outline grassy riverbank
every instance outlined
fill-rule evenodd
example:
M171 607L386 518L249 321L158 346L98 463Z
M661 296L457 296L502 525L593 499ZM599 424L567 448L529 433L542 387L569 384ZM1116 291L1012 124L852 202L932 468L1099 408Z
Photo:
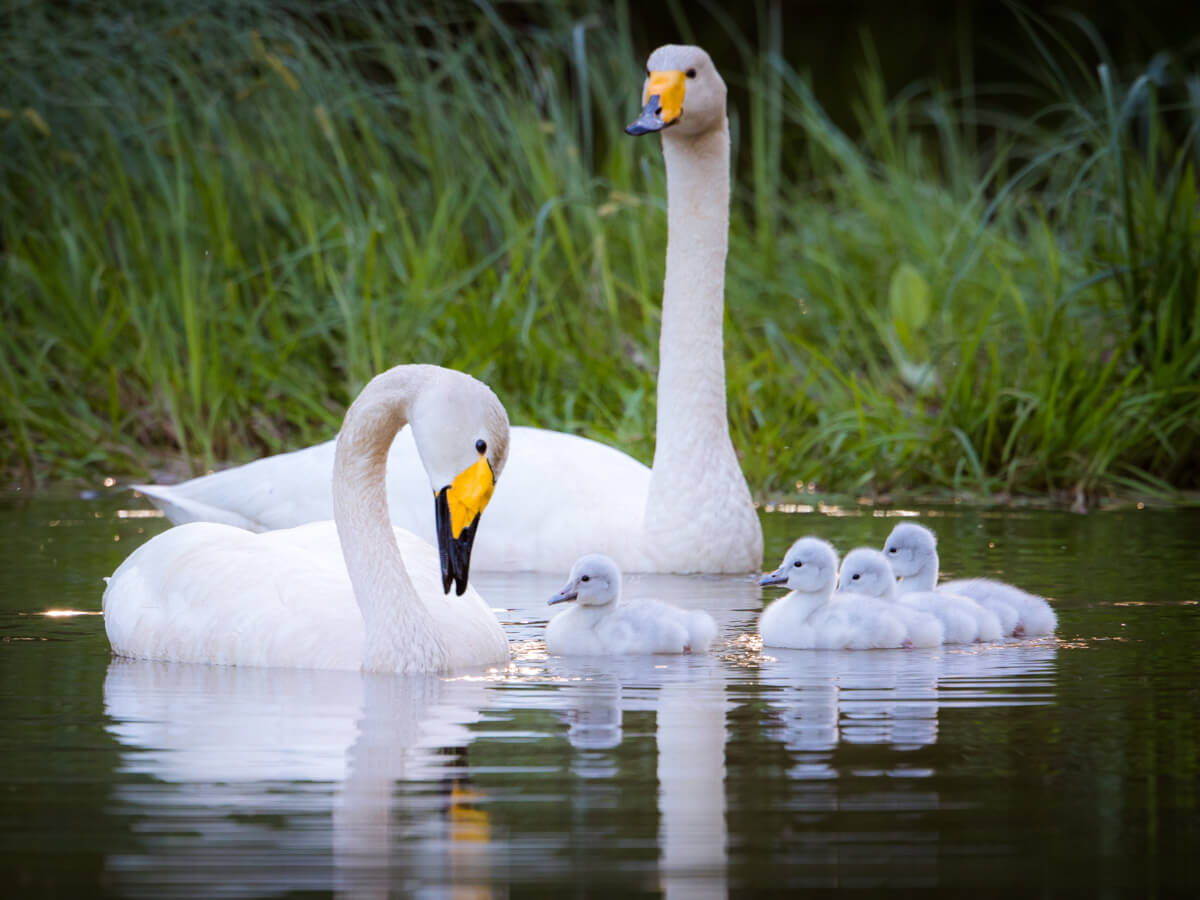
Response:
M462 3L375 16L370 5L268 6L245 0L187 16L142 3L115 14L52 13L29 3L0 24L0 305L0 467L39 480L99 473L138 476L183 458L198 470L328 438L350 397L373 372L402 361L442 362L485 378L505 401L513 421L581 432L650 460L655 416L654 378L666 224L663 170L657 142L620 133L635 111L643 52L624 6L602 22L549 3L514 14ZM1195 178L1200 87L1177 84L1178 69L1156 62L1144 77L1070 53L1036 22L1030 22L1028 117L1002 114L1013 105L976 87L918 86L892 97L874 67L863 68L855 137L835 127L794 60L783 61L768 42L719 63L734 92L735 196L727 291L726 355L732 428L752 490L779 498L807 489L853 492L1169 492L1200 486L1200 215Z

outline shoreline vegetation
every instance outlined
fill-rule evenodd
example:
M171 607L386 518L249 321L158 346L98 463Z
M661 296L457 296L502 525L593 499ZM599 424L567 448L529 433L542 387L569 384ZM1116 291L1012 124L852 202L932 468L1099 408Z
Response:
M113 13L18 3L0 29L0 473L21 484L192 474L329 439L354 393L373 374L399 362L433 362L473 373L496 389L514 422L571 431L616 445L648 463L653 451L658 330L666 233L664 176L659 145L620 133L635 112L643 56L625 3L603 21L568 3L470 4L276 3L232 0L179 10L141 1ZM738 56L716 60L730 86L735 179L726 293L726 363L731 431L752 491L761 502L808 503L807 497L1049 497L1085 507L1128 495L1185 503L1200 487L1200 81L1180 61L1157 56L1138 70L1116 66L1083 20L1049 24L1015 7L1028 36L1028 83L1017 86L915 84L890 94L866 39L852 131L836 127L798 61L783 59L777 37L737 39Z

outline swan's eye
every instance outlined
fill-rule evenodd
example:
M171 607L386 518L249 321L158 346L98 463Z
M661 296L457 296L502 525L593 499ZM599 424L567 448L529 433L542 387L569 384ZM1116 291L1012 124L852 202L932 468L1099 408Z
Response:
M896 547L892 547L888 549L888 552L893 554L897 552L897 548Z
M647 78L650 77L650 69L647 67L645 70L645 74Z
M857 580L860 578L860 574L856 573L852 575L852 580Z
M587 582L590 580L590 576L586 575L582 576L580 580L583 582Z
M686 77L693 80L696 76L696 72L695 68L689 68L685 73Z
M487 445L485 441L480 439L475 442L475 447L478 453L482 454L486 453L487 449Z
M794 567L798 567L796 568L802 567L803 563L802 562L798 560L794 562Z

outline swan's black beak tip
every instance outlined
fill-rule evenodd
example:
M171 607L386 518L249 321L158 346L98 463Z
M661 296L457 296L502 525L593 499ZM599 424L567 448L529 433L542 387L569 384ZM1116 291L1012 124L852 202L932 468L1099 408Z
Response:
M469 525L464 527L458 537L453 537L450 513L447 498L447 488L435 494L435 521L443 587L444 593L448 595L453 583L457 597L463 595L468 585L470 559L474 540L479 520L478 514Z
M635 121L626 126L625 133L633 136L637 136L662 130L665 126L660 114L661 110L658 95L652 95Z

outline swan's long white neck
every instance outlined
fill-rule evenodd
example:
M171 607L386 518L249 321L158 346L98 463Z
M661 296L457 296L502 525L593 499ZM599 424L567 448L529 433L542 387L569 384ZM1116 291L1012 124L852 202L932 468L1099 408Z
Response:
M667 177L668 203L668 241L661 327L656 446L646 513L647 533L657 543L716 523L704 523L704 507L712 506L717 519L739 502L753 513L752 501L730 439L727 419L723 349L724 286L729 227L730 149L727 121L723 117L720 127L695 137L664 132L662 141ZM758 565L757 558L746 567L748 571Z
M904 577L897 583L897 592L902 595L908 593L933 591L936 587L939 569L939 558L935 549L930 557L920 569L913 575Z
M446 652L431 619L409 577L393 533L387 503L385 475L388 451L397 432L407 424L410 402L433 375L434 367L406 366L387 371L370 382L348 410L337 442L332 485L334 518L351 583L362 614L365 633L363 664L364 671L396 671L411 666L397 665L397 661L409 661L417 668L432 668L421 661L434 657L445 658Z

